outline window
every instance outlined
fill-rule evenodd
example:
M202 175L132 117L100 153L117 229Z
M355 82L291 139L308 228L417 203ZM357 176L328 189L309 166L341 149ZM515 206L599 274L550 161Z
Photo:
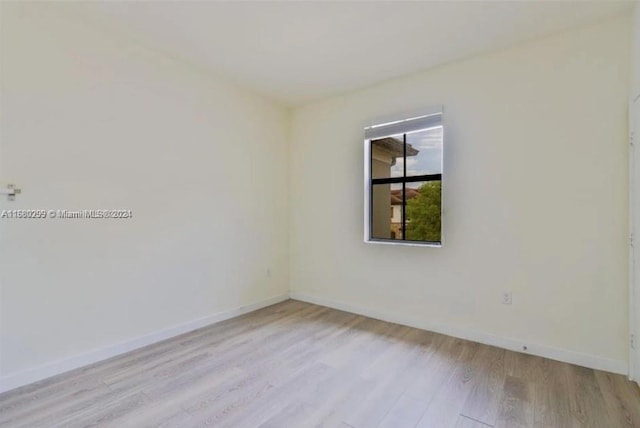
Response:
M442 110L438 108L437 112L407 119L390 122L365 128L365 242L397 243L440 246L442 242L441 230L442 218L442 191L443 137Z

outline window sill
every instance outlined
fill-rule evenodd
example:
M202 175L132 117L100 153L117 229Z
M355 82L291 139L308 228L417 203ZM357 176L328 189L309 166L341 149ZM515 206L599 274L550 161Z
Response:
M364 242L368 244L380 244L385 245L404 246L423 247L440 248L443 246L442 243L432 242L405 241L397 240L370 239L365 239Z

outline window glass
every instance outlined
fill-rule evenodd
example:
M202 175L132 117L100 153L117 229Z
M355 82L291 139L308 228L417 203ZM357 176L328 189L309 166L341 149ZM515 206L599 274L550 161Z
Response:
M429 129L410 133L407 134L407 177L431 174L442 174L442 126Z
M398 189L394 189L395 186L388 184L381 184L372 186L372 229L371 234L373 239L402 239L402 188Z
M441 242L441 181L430 181L428 182L414 182L406 184L405 193L405 208L406 226L405 239L412 241Z

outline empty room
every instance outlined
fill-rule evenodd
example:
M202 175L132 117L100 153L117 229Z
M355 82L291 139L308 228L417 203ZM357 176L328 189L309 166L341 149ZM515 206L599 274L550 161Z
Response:
M630 1L65 1L0 1L0 427L62 427L397 428L640 427L640 246L633 241L640 233L640 2Z

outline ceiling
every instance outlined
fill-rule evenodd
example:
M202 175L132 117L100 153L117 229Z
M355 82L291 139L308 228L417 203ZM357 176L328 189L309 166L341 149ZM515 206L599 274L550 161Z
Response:
M491 2L487 1L395 2L217 2L192 1L117 2L97 2L59 3L60 7L92 23L134 38L141 43L211 70L287 105L294 106L423 70L453 60L497 49L573 27L597 22L629 11L633 3L612 1L583 2L567 1L543 1Z

